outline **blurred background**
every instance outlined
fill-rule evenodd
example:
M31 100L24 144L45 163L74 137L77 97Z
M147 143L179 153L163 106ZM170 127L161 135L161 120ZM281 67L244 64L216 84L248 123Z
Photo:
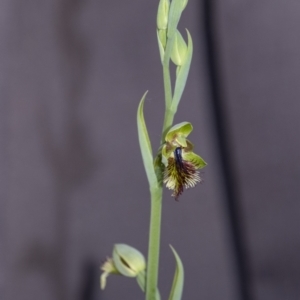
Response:
M0 5L0 220L0 299L7 300L79 300L144 299L134 280L116 276L109 277L105 291L99 289L99 266L112 251L113 243L127 243L147 254L149 212L149 195L138 144L136 124L136 112L139 101L145 90L149 90L144 114L155 150L159 145L163 114L163 82L156 37L156 14L158 1L32 0L1 0ZM300 63L300 1L262 0L190 0L180 22L180 29L188 28L194 40L194 55L187 85L175 122L191 121L195 128L190 137L197 151L209 164L202 172L204 183L186 192L176 203L168 190L164 194L160 274L159 285L164 300L170 291L175 266L169 243L174 246L184 262L186 277L183 299L242 300L300 300L300 238L299 225L300 165L299 161Z

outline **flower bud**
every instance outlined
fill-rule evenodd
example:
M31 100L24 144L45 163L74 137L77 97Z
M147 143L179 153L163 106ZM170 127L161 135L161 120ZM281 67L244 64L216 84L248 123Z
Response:
M178 66L184 65L182 64L184 63L186 56L187 50L187 46L182 36L178 30L177 29L174 39L174 43L171 55L171 58L174 64Z
M160 0L158 8L157 19L157 28L160 29L167 29L168 23L169 6L170 6L169 0Z
M141 271L145 270L146 266L146 262L144 256L139 251L132 247L125 244L117 244L114 246L113 253L113 261L116 268L119 273L125 276L130 277L136 277Z

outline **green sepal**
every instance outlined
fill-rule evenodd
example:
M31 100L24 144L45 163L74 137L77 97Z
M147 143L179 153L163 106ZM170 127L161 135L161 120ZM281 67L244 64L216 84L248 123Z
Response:
M153 163L152 149L151 144L148 133L144 118L143 110L145 98L148 91L143 95L143 96L138 107L137 116L137 120L138 134L140 147L144 166L150 187L157 187L158 183Z
M174 41L173 48L171 54L171 59L175 65L180 66L185 62L185 58L187 53L187 47L186 43L183 38L181 34L177 29L174 37Z
M170 244L170 247L175 257L176 263L176 268L175 272L172 286L169 298L169 300L181 300L182 296L184 281L184 268L181 260L179 256L173 247Z
M192 132L193 128L192 124L188 122L182 122L173 126L172 126L166 135L165 140L168 142L173 142L175 139L178 143L178 144L184 147L186 147L187 146L185 141L183 142L190 133Z
M183 159L189 161L193 162L193 164L197 167L195 168L201 169L203 168L208 164L203 160L204 159L193 152L186 152L188 153L183 152L182 155Z
M185 59L183 63L177 71L173 99L171 105L171 110L176 112L177 110L178 105L182 96L186 83L190 68L191 61L193 52L193 44L191 36L188 30L187 31L188 41L187 50L185 55Z
M140 272L136 278L138 284L143 292L145 293L146 287L146 272L144 271L142 272ZM156 291L156 299L154 300L159 300L161 299L160 294L158 288Z

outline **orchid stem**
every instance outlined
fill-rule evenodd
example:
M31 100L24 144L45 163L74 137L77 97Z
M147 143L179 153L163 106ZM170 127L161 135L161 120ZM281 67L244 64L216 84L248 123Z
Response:
M151 197L151 205L150 226L149 235L148 258L147 268L146 289L146 300L158 300L156 291L157 291L159 261L160 242L161 226L162 203L163 187L161 182L155 187L150 187ZM169 42L166 49L165 58L163 64L163 74L165 97L165 113L163 125L162 136L161 142L163 145L165 138L166 132L172 125L175 113L176 112L171 110L172 96L172 89L170 73L169 67L170 55L170 47L172 46L172 42ZM160 174L161 179L164 174Z
M162 187L161 185L157 187L150 189L151 195L151 204L150 227L149 237L148 260L147 267L146 290L146 300L157 300L156 296L158 277L159 256L160 244L161 223L162 205Z

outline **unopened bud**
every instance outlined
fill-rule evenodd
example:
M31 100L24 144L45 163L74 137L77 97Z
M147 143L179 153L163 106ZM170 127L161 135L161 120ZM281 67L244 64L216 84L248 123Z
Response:
M144 256L136 249L132 247L125 244L117 244L114 246L113 253L113 261L115 266L119 273L120 273L125 276L130 277L136 277L141 271L145 270L146 266L146 262Z
M160 0L158 8L157 19L157 28L160 29L167 29L168 24L168 20L169 8L170 4L169 0Z
M174 64L178 66L180 66L184 63L187 51L187 46L182 36L178 30L177 29L174 39L174 43L171 55L171 58Z

